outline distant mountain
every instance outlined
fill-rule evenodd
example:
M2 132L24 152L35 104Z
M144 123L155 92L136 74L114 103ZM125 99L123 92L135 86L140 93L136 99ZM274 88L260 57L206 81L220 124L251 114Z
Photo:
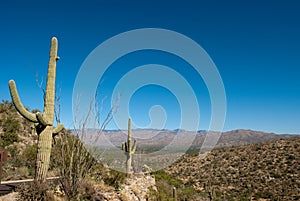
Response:
M132 131L133 137L137 140L137 144L139 149L147 150L149 149L153 150L160 149L170 144L173 140L177 140L183 144L188 143L189 139L193 139L190 150L199 150L204 141L204 140L209 133L206 131L198 131L197 133L189 131L179 130L166 130L144 129L137 129ZM300 137L300 135L294 134L279 134L269 133L258 131L239 129L240 130L235 130L221 133L219 140L215 147L216 148L235 146L250 144L254 144L267 141L281 139L287 139L291 138ZM126 140L127 135L127 131L115 131L105 131L103 136L108 140L115 146L120 147L122 143Z
M251 144L254 144L267 141L281 139L287 139L291 138L300 137L300 135L294 134L281 134L269 133L258 131L239 129L237 130L230 131L226 132L223 132L220 136L219 140L215 147L216 148L235 146ZM198 135L197 136L192 146L192 150L202 145L203 142L207 134L207 132L202 132L202 134Z

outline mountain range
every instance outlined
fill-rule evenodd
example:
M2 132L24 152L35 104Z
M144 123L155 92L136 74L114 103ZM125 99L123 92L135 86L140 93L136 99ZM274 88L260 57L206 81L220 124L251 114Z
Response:
M200 149L205 139L210 135L217 134L217 132L199 131L197 133L189 131L179 130L166 130L144 129L136 129L131 132L133 137L137 142L137 148L144 150L158 150L166 146L171 143L175 144L189 145L189 151L196 151ZM260 143L272 140L285 139L295 138L300 137L300 135L296 134L277 134L251 130L239 129L230 131L219 133L219 138L214 148L218 148L243 145ZM127 138L127 130L113 130L111 131L105 131L101 133L99 140L101 142L101 146L106 146L108 141L110 146L112 145L117 147L121 147L121 145ZM93 133L92 131L89 133Z

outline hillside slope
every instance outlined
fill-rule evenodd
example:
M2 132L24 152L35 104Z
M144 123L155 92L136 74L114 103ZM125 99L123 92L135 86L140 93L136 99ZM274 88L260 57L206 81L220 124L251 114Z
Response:
M261 199L274 200L300 200L300 138L271 141L257 144L218 149L209 152L207 156L202 159L197 155L185 155L181 160L174 164L165 171L178 178L187 184L191 185L200 192L208 192L218 200L257 200Z

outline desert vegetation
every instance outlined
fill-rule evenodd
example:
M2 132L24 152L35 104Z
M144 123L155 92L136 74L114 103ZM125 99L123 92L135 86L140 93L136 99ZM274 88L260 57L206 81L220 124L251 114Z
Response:
M295 139L268 141L267 142L242 146L222 148L211 151L205 158L201 159L198 154L193 155L189 154L185 155L181 160L169 167L166 171L170 174L184 183L192 186L199 192L211 194L215 200L258 200L262 199L271 200L298 200L300 197L300 181L299 177L300 171L300 137Z
M215 149L209 152L198 154L199 148L208 132L199 130L190 149L177 161L164 169L153 172L151 168L143 163L154 164L170 164L172 160L183 153L175 149L162 157L151 157L148 161L140 159L141 154L151 153L160 149L170 142L177 133L172 131L162 131L148 141L132 139L131 119L128 120L128 132L125 138L120 137L120 131L105 133L105 126L111 118L111 111L101 126L99 119L94 120L99 128L94 131L90 141L95 142L99 133L107 136L111 141L118 148L124 152L125 156L124 161L117 159L111 151L110 159L101 161L96 157L99 151L98 147L85 142L89 129L89 114L80 126L71 130L65 129L59 120L59 114L56 114L56 126L54 126L55 112L55 83L58 43L56 38L52 38L50 48L50 55L46 88L44 92L44 109L43 113L36 109L31 110L21 103L14 80L9 81L9 85L12 101L3 100L0 106L0 149L8 151L8 160L3 163L2 180L13 180L33 178L35 182L19 186L14 200L29 201L44 201L58 200L62 201L113 200L129 201L134 200L152 200L156 201L179 200L300 200L300 138L296 135L281 135L269 134L248 130L239 130L223 133ZM124 164L126 172L120 172L111 168L112 163ZM92 103L88 114L95 112L98 119L97 106ZM56 177L55 180L47 181L46 177ZM152 132L152 130L148 131L139 130L139 132ZM182 131L186 135L190 134L186 131Z
M299 200L300 188L299 174L300 148L300 137L291 139L279 139L256 144L219 148L209 152L205 158L201 159L198 154L192 152L183 156L180 160L164 170L157 171L148 176L155 178L155 187L149 187L148 200L173 200L173 188L176 188L177 200L258 200L262 199L269 200ZM76 177L72 177L76 171L70 162L69 155L75 147L85 150L82 146L73 146L79 142L69 130L64 132L61 136L57 135L54 141L47 176L56 176L61 175L60 171L65 171L65 179L42 186L20 186L22 200L31 199L35 197L37 201L42 196L48 199L66 199L66 194L62 182L66 182L64 186L72 188L68 183L75 183L78 187L76 193L80 199L91 200L102 197L110 198L120 201L122 196L130 200L129 192L123 189L127 186L125 173L112 170L97 161L84 157L89 164L89 168L85 168L84 176L79 179L79 171ZM31 123L24 119L16 110L11 102L3 100L0 106L1 126L1 147L9 152L8 161L3 163L3 171L2 180L7 180L33 178L35 174L35 164L37 149L37 135L31 132ZM65 166L62 165L62 154L65 154ZM16 136L12 140L3 136L12 135ZM83 156L89 153L82 151ZM134 176L131 181L138 178ZM73 181L78 178L79 182Z
M155 185L150 185L147 195L149 200L173 200L173 191L175 187L177 200L263 200L299 200L300 188L299 174L300 148L300 137L290 139L279 139L256 144L219 148L209 152L205 158L201 159L198 154L192 152L185 155L178 161L166 169L155 172L148 176L155 178ZM117 200L131 200L130 194L125 187L130 186L126 181L126 174L113 170L95 160L84 151L81 152L86 160L88 167L84 167L85 173L80 178L81 173L71 165L69 155L75 147L85 150L81 143L68 131L55 137L47 176L55 176L62 175L62 170L65 174L64 179L60 180L55 183L45 183L46 185L39 186L33 185L21 186L19 190L22 200L39 200L41 196L48 200L67 199L66 191L71 191L77 185L76 196L70 194L71 199L91 200L105 197ZM35 165L37 150L37 135L32 133L31 124L18 113L11 102L3 100L0 106L1 126L1 148L8 150L9 156L7 161L3 163L3 171L2 180L11 180L33 178L35 174ZM16 136L12 140L3 136L12 135ZM131 182L139 179L133 175ZM65 165L62 164L62 157L65 157ZM141 178L141 182L148 183ZM135 192L139 192L135 185ZM71 183L77 184L72 187Z

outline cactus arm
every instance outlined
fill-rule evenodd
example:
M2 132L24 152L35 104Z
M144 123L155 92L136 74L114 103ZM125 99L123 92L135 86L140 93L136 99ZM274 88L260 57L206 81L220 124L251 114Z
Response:
M136 150L136 140L134 138L134 143L132 149L131 148L131 153L133 153L134 154Z
M129 118L128 121L128 139L127 140L128 144L127 149L128 147L128 152L131 152L131 118Z
M131 118L129 118L128 121L128 139L132 138L131 137L131 128L132 130L131 122Z
M31 123L30 127L31 129L31 134L34 135L36 131L36 128L35 123Z
M47 122L47 121L40 112L37 112L36 115L37 118L40 123L44 126L46 126L51 125L51 124Z
M35 114L28 111L27 110L23 105L20 100L14 80L10 80L9 83L9 87L12 100L18 112L26 119L37 124L38 120Z
M62 131L64 129L64 125L62 124L58 124L56 128L53 129L53 135L55 135Z
M57 55L58 47L58 43L57 38L53 37L51 41L50 54L48 68L48 73L46 87L46 91L44 105L44 116L47 121L48 122L52 122L53 124L54 114L54 106L55 92L55 88L56 68L56 62L59 58Z

